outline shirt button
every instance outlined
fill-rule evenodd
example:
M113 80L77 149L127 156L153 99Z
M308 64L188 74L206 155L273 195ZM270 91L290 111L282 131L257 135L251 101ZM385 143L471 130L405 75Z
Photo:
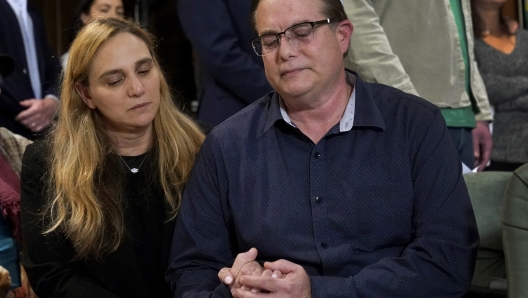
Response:
M314 156L316 159L320 158L321 154L318 152L317 151L314 155Z
M27 69L24 68L23 71L24 74L27 74Z
M320 197L316 197L315 200L316 203L320 203L322 200L322 198Z
M327 248L328 246L329 245L325 242L323 242L320 244L322 248Z

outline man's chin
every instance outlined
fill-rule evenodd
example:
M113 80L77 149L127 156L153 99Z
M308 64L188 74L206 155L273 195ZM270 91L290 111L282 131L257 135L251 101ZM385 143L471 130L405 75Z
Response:
M306 86L291 86L284 89L283 92L279 92L283 97L286 96L286 97L295 98L299 98L307 94L307 92L308 94L310 89Z

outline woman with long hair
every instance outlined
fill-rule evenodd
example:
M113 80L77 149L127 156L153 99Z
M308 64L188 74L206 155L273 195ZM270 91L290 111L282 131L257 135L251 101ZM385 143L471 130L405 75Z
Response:
M170 295L164 279L172 233L173 220L177 213L183 188L204 137L198 127L175 106L168 86L154 53L154 43L152 37L135 23L116 19L101 19L90 23L81 30L71 47L71 59L76 63L70 63L63 77L59 118L56 126L45 141L31 145L26 149L21 176L22 225L24 244L23 262L31 284L39 297L163 297Z
M519 27L517 22L507 18L502 14L501 9L506 0L471 0L473 17L473 25L475 36L475 56L480 73L484 81L490 102L493 106L495 111L493 126L493 146L490 166L485 170L504 171L513 171L528 161L528 108L528 31Z

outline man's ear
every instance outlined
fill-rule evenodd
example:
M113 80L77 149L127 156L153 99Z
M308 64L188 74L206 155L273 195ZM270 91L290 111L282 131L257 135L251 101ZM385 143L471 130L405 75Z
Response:
M340 43L342 48L342 52L344 53L348 50L350 43L350 41L352 34L354 28L352 23L348 20L342 20L338 25L336 29L336 35Z
M77 93L82 99L85 103L90 109L95 109L96 107L90 95L89 89L82 84L78 82L76 82L74 86Z

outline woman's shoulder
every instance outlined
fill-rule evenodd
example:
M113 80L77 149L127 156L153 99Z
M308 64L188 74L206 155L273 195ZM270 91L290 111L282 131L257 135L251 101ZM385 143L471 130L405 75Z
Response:
M37 141L33 143L28 145L25 150L24 155L24 160L26 156L27 157L36 158L45 157L46 154L47 156L48 148L49 146L47 142L43 141Z
M22 161L22 171L26 170L31 169L32 171L39 170L45 167L47 157L48 153L48 146L47 142L43 141L38 141L28 145L25 150Z
M520 28L514 33L519 37L521 37L526 39L527 37L528 39L528 30L524 28Z
M528 49L528 30L524 28L519 28L516 32L516 47L518 47L518 54L520 54L523 60L526 61L526 54L525 54Z

